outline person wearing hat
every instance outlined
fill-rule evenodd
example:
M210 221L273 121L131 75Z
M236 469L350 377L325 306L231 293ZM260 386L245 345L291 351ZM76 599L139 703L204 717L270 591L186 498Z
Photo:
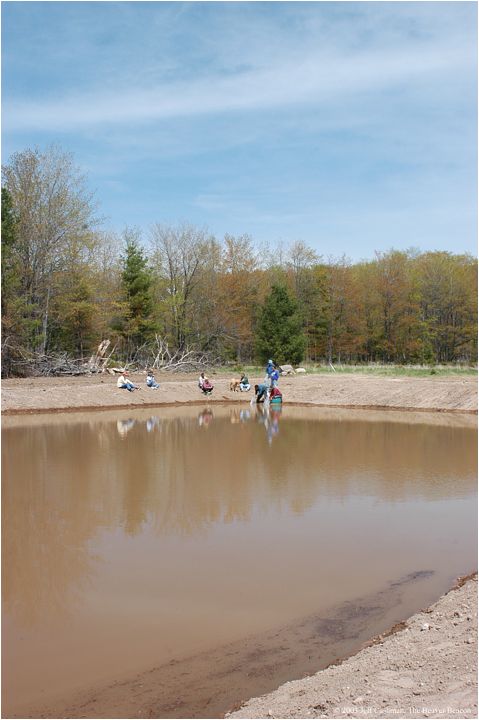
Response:
M122 375L120 375L117 381L117 387L121 389L126 389L131 392L136 389L140 389L136 386L129 380L129 373L125 370Z

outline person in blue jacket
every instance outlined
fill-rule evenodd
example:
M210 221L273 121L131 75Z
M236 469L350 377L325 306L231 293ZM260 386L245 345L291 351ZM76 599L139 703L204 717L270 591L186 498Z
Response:
M266 375L268 379L271 377L271 373L274 371L275 367L275 366L273 362L271 358L268 362L266 369Z
M269 377L270 381L270 387L272 388L276 387L279 380L279 372L278 370L275 366Z

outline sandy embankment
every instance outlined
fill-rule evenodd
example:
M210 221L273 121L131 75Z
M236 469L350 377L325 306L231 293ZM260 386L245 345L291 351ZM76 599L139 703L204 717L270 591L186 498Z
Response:
M131 376L133 381L141 386L141 390L132 393L116 388L116 378L108 375L50 378L9 379L2 382L2 412L7 413L58 411L116 408L149 407L184 403L249 402L253 393L230 392L228 378L212 375L215 387L212 397L205 399L197 388L197 375L162 375L158 377L161 386L157 391L146 388L144 373ZM464 377L388 378L359 375L318 375L283 377L280 383L285 403L308 404L325 407L362 408L379 408L428 411L445 411L477 413L477 382L475 377ZM261 378L250 378L253 384Z
M226 716L236 718L306 718L313 717L336 718L346 717L395 718L439 717L444 718L477 718L477 575L462 586L449 592L428 609L413 616L405 623L405 627L361 651L341 664L331 666L310 677L286 683L272 693L249 701L239 710Z

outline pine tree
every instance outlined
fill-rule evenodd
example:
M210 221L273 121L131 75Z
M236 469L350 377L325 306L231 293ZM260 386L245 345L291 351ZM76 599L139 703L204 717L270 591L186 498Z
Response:
M154 323L152 319L152 303L151 288L152 280L143 251L139 244L138 236L128 230L125 234L125 254L122 260L122 283L126 299L128 310L126 321L123 328L123 334L128 343L130 353L140 345L151 339L154 332Z
M16 230L17 220L12 201L11 196L7 188L1 187L1 292L2 318L6 315L7 308L10 297L19 284L19 271L12 259L12 251L16 238Z
M300 317L298 312L297 305L283 285L273 285L270 293L261 309L257 327L255 346L257 357L264 362L271 357L278 364L298 364L303 359L306 341L302 330Z

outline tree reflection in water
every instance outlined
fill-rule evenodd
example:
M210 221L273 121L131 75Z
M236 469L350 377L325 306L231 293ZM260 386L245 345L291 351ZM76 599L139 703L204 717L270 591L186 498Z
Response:
M464 497L475 491L475 429L389 422L289 419L285 409L249 408L206 409L184 417L153 416L112 420L93 415L88 421L5 429L2 447L2 485L3 597L6 611L32 623L63 612L74 612L78 597L102 570L102 560L94 554L97 541L106 534L122 533L132 538L148 531L158 536L205 535L216 525L249 521L254 513L303 514L326 497L342 502L353 496L372 497L382 504Z

